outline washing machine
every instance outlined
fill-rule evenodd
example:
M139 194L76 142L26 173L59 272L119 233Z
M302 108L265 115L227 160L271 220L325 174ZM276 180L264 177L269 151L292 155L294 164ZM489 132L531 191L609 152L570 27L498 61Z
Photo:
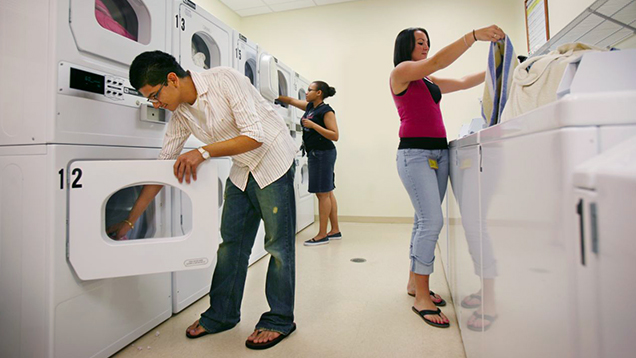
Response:
M171 161L156 161L169 115L164 110L152 108L127 80L129 63L141 52L167 48L168 10L165 2L96 0L92 1L0 2L0 11L12 32L0 32L0 42L13 50L0 53L0 73L13 84L0 91L1 97L8 101L0 110L0 288L0 357L109 357L172 315L170 272L210 265L218 244L217 208L206 206L198 197L216 197L216 185L181 185L171 174ZM143 183L162 183L166 185L124 241L114 241L106 235L106 227L125 216ZM183 190L193 201L192 231L183 236L171 237L170 219L172 212L170 199L172 190ZM211 163L200 169L205 177L217 177L215 165ZM22 51L25 43L43 52ZM40 24L40 30L34 31L33 23Z
M632 217L636 192L636 134L577 167L574 174L575 201L571 204L577 209L570 212L572 216L576 216L579 256L577 261L579 294L579 312L590 323L579 326L581 347L578 357L617 357L629 355L636 347L632 333L635 329L636 312L630 308L629 298L636 294L636 285L629 275L636 270L636 261L632 258L636 249L633 237L636 230L636 223Z
M234 29L233 34L233 67L246 76L257 89L259 88L258 65L258 45Z
M577 230L579 226L573 179L576 166L636 135L636 107L635 74L632 69L636 54L634 50L586 53L578 63L572 63L572 76L563 76L557 101L528 112L518 117L479 132L477 144L466 147L463 157L460 146L455 146L457 154L451 157L451 166L459 166L459 170L450 170L454 190L464 201L459 203L462 219L472 217L464 227L466 236L463 253L456 252L449 262L456 265L451 286L454 302L460 302L467 294L479 291L479 272L470 272L472 268L481 269L484 279L488 261L496 264L497 274L492 276L494 289L487 295L482 294L482 301L496 305L497 317L489 329L475 331L466 329L467 316L458 313L460 331L464 342L470 342L465 352L472 357L533 357L545 355L565 357L604 356L594 354L599 348L598 320L594 318L597 310L606 303L594 300L595 295L613 295L613 290L600 292L601 287L594 287L595 271L589 267L583 247L589 248L590 241L583 241ZM619 195L629 202L633 202L633 194L626 192ZM542 292L551 292L548 296L535 294L538 286ZM462 162L471 164L462 169Z

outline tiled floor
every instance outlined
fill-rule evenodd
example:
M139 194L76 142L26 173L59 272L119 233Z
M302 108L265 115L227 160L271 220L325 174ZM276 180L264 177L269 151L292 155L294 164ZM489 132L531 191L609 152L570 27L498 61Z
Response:
M185 330L207 307L209 300L205 297L157 327L114 356L118 358L137 357L245 357L249 356L274 357L465 357L462 343L441 265L437 259L435 273L431 277L431 288L444 297L449 303L442 311L451 319L451 329L432 328L411 311L413 300L406 292L408 273L408 253L411 225L396 224L343 223L341 227L344 238L319 247L306 247L301 244L318 232L315 224L299 234L296 241L297 279L295 316L298 329L280 344L268 350L257 352L245 348L244 341L251 333L261 313L268 310L264 294L265 276L269 256L265 257L251 267L248 274L242 309L242 321L232 330L194 340L185 338ZM353 263L352 258L365 258L365 263Z

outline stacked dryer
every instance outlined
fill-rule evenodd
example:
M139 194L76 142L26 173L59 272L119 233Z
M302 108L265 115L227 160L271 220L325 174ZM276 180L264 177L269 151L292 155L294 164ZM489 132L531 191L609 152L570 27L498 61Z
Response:
M246 76L254 86L258 89L259 80L258 73L258 45L249 40L244 36L234 29L233 34L233 67ZM249 260L249 264L251 265L267 254L264 245L265 231L263 221L261 221L255 242Z
M0 141L0 332L0 357L108 357L171 316L171 271L211 265L218 243L217 211L200 198L216 198L216 182L204 179L217 177L215 165L207 163L200 168L200 180L193 185L180 185L171 173L172 161L156 161L168 117L164 110L152 108L127 80L129 64L138 53L157 49L166 50L169 7L162 1L86 1L52 0L44 4L27 1L0 4L0 10L15 33L0 33L0 41L13 50L0 53L0 73L13 84L0 90L0 96L10 102L2 107ZM163 183L172 188L165 187L124 240L114 241L105 233L108 226L125 218L143 183ZM171 192L178 189L184 191L192 202L191 230L183 235L171 236ZM26 42L36 49L48 49L39 55L20 50ZM47 32L33 31L33 23L48 24Z
M237 39L245 42L237 41L235 31L208 12L190 1L173 1L172 17L173 21L172 44L172 53L184 69L196 72L201 72L214 67L223 66L237 68L239 62L247 63L238 70L247 76L254 84L256 67L251 65L255 65L256 59L250 60L249 56L257 51L254 43L248 42L244 37ZM172 277L172 291L173 313L179 312L208 293L215 266L215 261L211 266L205 269L182 272L173 272ZM221 219L224 201L223 196L232 163L229 157L209 159L217 164L218 170L218 201L219 223ZM250 259L250 265L267 254L264 248L264 229L261 223ZM190 227L182 219L183 213L173 216L173 224L174 234L178 235L188 231ZM192 136L185 145L185 152L199 147L205 144ZM186 208L190 207L188 199L177 194L174 200L176 207L184 204ZM237 52L241 54L240 59L236 57Z
M315 216L314 195L308 191L309 176L308 167L308 160L307 156L303 156L302 152L298 152L296 159L296 174L295 183L297 222L297 230L298 232L310 225L315 221ZM298 147L302 146L302 137L303 129L301 120L305 112L297 108L293 108L291 132L292 136L295 140ZM298 100L306 100L306 91L311 83L308 80L296 73L294 77L293 94Z

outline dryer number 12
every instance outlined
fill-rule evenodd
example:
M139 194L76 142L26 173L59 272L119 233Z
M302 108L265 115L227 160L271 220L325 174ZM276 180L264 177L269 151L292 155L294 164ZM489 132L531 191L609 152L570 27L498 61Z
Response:
M73 183L72 181L71 187L72 189L81 188L82 188L82 183L81 185L80 180L82 176L82 170L79 168L74 168L71 173L74 178ZM60 189L63 190L65 181L64 178L64 169L62 169L58 172L60 176Z

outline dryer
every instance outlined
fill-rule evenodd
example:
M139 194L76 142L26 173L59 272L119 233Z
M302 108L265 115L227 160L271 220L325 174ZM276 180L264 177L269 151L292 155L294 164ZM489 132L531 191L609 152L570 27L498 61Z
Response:
M242 34L235 30L233 32L233 67L250 79L250 81L258 90L259 86L258 65L258 45L248 39Z
M309 178L308 165L308 158L299 151L296 158L296 170L295 185L297 225L297 232L301 231L315 221L315 196L308 191L308 182ZM297 143L299 148L302 144L302 131L301 120L304 114L303 110L293 107L293 122L290 133ZM300 100L306 100L306 92L311 82L295 72L293 86L294 96Z
M201 72L214 67L223 66L229 67L233 66L235 52L233 38L235 31L208 12L191 1L183 0L175 0L173 4L173 23L172 48L173 54L185 70ZM177 313L207 294L210 288L211 280L215 267L216 257L214 263L206 269L174 272L172 276L172 294L173 312ZM214 158L210 160L217 163L219 169L218 173L219 197L218 206L220 223L223 204L223 195L232 162L230 158ZM259 230L250 259L250 265L265 255L264 244L264 230ZM189 228L182 223L181 216L189 214L177 212L173 218L175 234L186 232ZM185 144L185 152L205 144L191 136ZM183 198L179 192L175 198L176 205L187 203L189 199ZM255 65L255 59L252 61L246 60L246 66ZM245 43L248 50L254 43ZM246 54L252 53L246 50Z
M191 1L187 0L172 0L172 36L171 53L185 70L200 72L215 67L221 66L232 67L232 44L233 30L217 18ZM198 148L204 144L192 135L186 143L185 148Z
M102 0L88 1L51 0L45 3L20 2L0 3L0 10L14 31L0 33L0 41L10 48L22 49L24 43L47 50L40 55L22 51L0 54L0 72L13 82L10 88L0 89L0 95L13 104L1 108L0 155L0 287L0 332L0 357L108 357L171 316L170 271L210 265L218 242L216 208L203 205L199 197L216 197L216 185L183 185L176 183L170 169L171 161L156 161L169 115L163 110L153 108L128 82L128 66L137 54L154 49L166 50L169 10L164 2L135 0L123 1ZM113 241L105 233L106 226L128 210L142 183L162 183L185 192L193 199L192 231L180 237L170 237L170 188L165 188L135 226L128 240ZM217 177L214 163L201 168L206 177ZM44 31L33 31L33 23L43 24ZM205 215L216 218L203 220Z
M308 161L308 157L297 157L297 163L296 172L298 175L296 190L297 214L297 230L298 232L309 226L315 221L314 200L315 196L308 191L309 180Z
M210 288L211 280L215 267L216 261L215 257L213 264L207 268L199 270L194 270L185 272L181 271L172 273L172 312L176 314L208 293ZM174 236L178 236L188 232L192 229L192 222L184 219L192 216L192 205L189 197L179 192L173 191L174 207L181 209L175 211L176 214L172 216L172 228ZM231 159L227 158L212 158L208 160L215 163L217 168L217 198L218 222L221 222L225 186L230 170L232 164ZM208 201L208 205L213 204Z
M173 54L185 70L200 71L219 66L232 67L232 45L233 30L214 16L192 2L187 0L175 0L173 4L173 27L172 48Z
M278 94L281 96L287 96L294 97L293 88L293 82L294 74L291 68L283 63L279 59L274 58L277 65L278 83ZM291 130L293 126L293 106L278 101L274 101L275 108L285 121L290 129Z
M301 121L305 111L295 107L292 107L292 124L290 128L290 132L296 143L299 149L302 144L302 134L303 130ZM300 100L306 100L306 94L308 89L311 82L297 73L294 73L293 90L293 96Z

